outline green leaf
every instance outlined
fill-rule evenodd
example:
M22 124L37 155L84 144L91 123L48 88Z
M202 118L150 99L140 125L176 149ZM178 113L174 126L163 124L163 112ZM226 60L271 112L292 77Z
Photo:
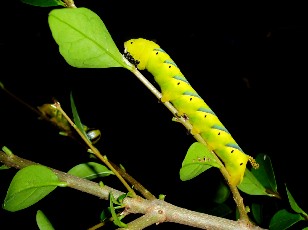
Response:
M73 8L55 9L50 12L48 20L52 35L58 45L61 54L67 62L69 64L74 67L83 68L98 68L121 67L129 69L133 68L124 62L122 55L119 51L103 22L97 14L86 8L79 7L81 8Z
M111 192L109 197L110 201L110 211L113 219L113 223L119 227L123 228L127 227L127 224L126 224L120 220L118 216L115 211L115 209L113 205L115 203L117 204L118 202L113 196Z
M305 216L307 216L307 212L306 214L297 204L295 200L289 191L286 185L286 189L289 202L292 209L297 213L301 214Z
M258 180L265 188L274 192L277 193L277 186L275 176L271 162L270 158L268 155L264 154L258 154L256 158L256 160L259 164L259 168L257 169L252 168L251 171L253 174Z
M83 163L76 166L69 170L68 173L75 176L90 180L100 177L103 177L108 176L114 173L105 166L97 163L95 162L90 162L86 163Z
M54 230L54 228L49 220L44 213L40 210L38 210L36 216L36 221L38 226L40 230Z
M287 229L296 223L305 219L299 214L293 214L288 212L288 211L284 209L279 211L278 211L272 218L270 222L269 229L272 230L283 230Z
M102 222L108 219L106 218L110 218L111 215L110 214L109 209L105 209L101 212L100 217L100 221Z
M119 203L117 204L122 205L123 205L123 201L127 196L126 192L125 194L120 195L117 199L117 200Z
M207 147L202 144L198 142L196 142L192 144L188 150L186 155L182 163L182 167L180 170L180 178L182 181L186 181L191 179L197 176L213 166L219 168L221 167L219 163L217 162L212 153Z
M0 170L5 170L10 168L10 167L6 165L2 165L1 167L0 165Z
M243 180L238 186L239 189L244 192L250 195L266 195L270 196L271 195L267 193L265 188L262 185L246 167L246 169L244 175Z
M62 1L58 0L21 0L21 2L31 5L36 6L44 7L59 6L65 6L65 5Z
M214 198L213 201L220 204L224 203L229 197L230 195L230 190L228 186L224 183L220 182L218 186L218 188Z
M3 207L6 210L13 212L26 208L34 204L43 198L51 192L58 186L65 186L65 184L59 180L57 176L53 171L48 168L44 166L38 165L32 165L19 170L13 178L8 189L4 202Z
M84 128L83 124L82 124L76 108L76 106L72 95L72 91L70 94L70 98L71 106L73 117L74 122L77 127L88 141L91 142L91 141L85 131Z
M257 224L261 225L263 218L262 207L261 205L256 203L252 203L251 207L251 211L254 218Z

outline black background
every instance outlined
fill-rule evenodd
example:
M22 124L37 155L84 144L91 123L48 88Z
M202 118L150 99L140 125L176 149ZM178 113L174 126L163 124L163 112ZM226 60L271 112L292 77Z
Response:
M121 52L125 41L131 38L142 37L155 40L175 61L192 85L215 112L245 152L253 156L262 153L268 154L272 161L278 185L278 190L285 200L285 183L298 203L307 213L307 147L306 89L307 65L307 27L303 5L297 4L269 3L263 4L225 2L131 1L75 1L77 6L90 8L101 17ZM120 68L98 69L79 69L69 66L58 52L58 47L51 35L47 20L51 8L40 8L24 4L18 1L11 1L2 6L1 35L1 82L12 92L34 107L46 103L51 103L53 98L58 99L66 111L70 114L69 94L72 90L81 120L89 126L99 128L102 133L102 139L97 145L100 151L116 163L124 165L128 172L156 195L161 193L166 195L166 201L185 208L194 209L208 206L214 189L221 177L216 170L210 170L194 180L185 182L180 181L178 173L186 151L194 140L181 125L171 122L172 114L127 70ZM88 154L76 143L57 134L57 130L37 118L35 114L0 90L1 117L0 144L9 147L16 155L66 172L76 164L88 161ZM40 202L28 209L13 213L0 210L0 225L9 224L12 229L34 229L36 209L41 209L50 219L56 229L85 229L97 223L100 211L107 203L89 195L67 188L59 188ZM3 202L8 184L16 171L12 169L1 172L0 198ZM122 185L107 178L106 183L125 191ZM182 226L171 224L162 224L151 228L158 229ZM264 198L264 202L274 201Z

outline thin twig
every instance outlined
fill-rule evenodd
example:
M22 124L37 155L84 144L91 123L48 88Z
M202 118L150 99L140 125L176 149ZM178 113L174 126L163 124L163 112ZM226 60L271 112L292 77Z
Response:
M119 173L109 162L106 156L102 156L98 149L95 147L93 145L83 134L74 123L70 118L65 112L62 108L59 102L55 102L54 105L57 109L57 110L61 112L62 114L76 131L84 141L91 150L92 153L105 164L106 164L109 169L115 174L125 187L126 187L130 194L130 196L135 197L136 195L135 191L130 187L124 179Z
M160 224L164 222L170 222L195 227L201 229L226 230L266 230L247 222L231 220L185 209L180 207L175 206L165 201L157 199L155 200L147 200L138 196L135 198L126 197L123 202L125 206L125 215L135 213L146 214L145 218L140 219L144 221L148 218L150 218L150 214L154 215L154 219L159 222L153 221L157 224ZM124 193L118 190L112 188L106 185L101 186L97 183L68 174L55 169L50 168L58 177L60 181L65 182L68 187L96 196L102 199L108 200L110 192L117 198ZM14 167L20 169L32 165L36 165L37 163L19 157L13 154L7 154L0 150L0 162L10 167ZM130 228L130 230L135 229L140 229L135 226L147 225L143 223L141 223L137 218L136 221L130 224L135 228ZM151 224L153 224L152 220Z
M140 192L143 196L145 198L149 200L153 200L157 198L148 190L139 182L125 171L115 164L113 162L109 161L109 162L121 175L124 179L132 185L135 190Z
M67 8L77 8L73 0L64 0L65 4Z
M13 93L5 88L4 84L0 81L0 86L4 91L6 93L15 100L17 101L35 113L41 118L55 126L62 131L64 131L67 135L67 137L69 137L75 141L79 144L82 144L84 148L84 142L81 143L79 139L78 140L72 131L66 130L63 129L63 126L59 125L58 122L54 122L54 120L47 117L44 113L30 105ZM114 167L125 180L130 183L135 190L140 192L144 197L145 198L151 200L156 199L156 197L148 190L143 186L134 178L114 163L109 160L108 160L110 164ZM51 103L50 106L52 106Z

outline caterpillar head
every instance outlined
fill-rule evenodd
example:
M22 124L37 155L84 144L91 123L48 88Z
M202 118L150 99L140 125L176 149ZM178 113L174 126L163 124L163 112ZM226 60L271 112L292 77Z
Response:
M159 45L149 40L143 39L144 38L140 38L136 39L131 39L125 42L124 45L125 50L124 51L124 56L133 64L140 70L144 70L146 68L149 58L151 54L151 51L156 48L159 48Z

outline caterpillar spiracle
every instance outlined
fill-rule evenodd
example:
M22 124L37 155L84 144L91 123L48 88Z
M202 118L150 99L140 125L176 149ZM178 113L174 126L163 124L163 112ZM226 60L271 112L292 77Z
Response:
M161 102L171 102L178 111L180 116L184 116L188 118L193 128L192 133L199 134L206 142L210 150L215 152L222 161L230 176L229 183L235 186L241 183L246 167L248 160L252 163L253 167L259 167L253 158L245 154L215 114L193 88L172 59L159 45L152 41L141 38L128 40L124 44L124 56L140 70L145 69L153 75L155 80L160 87L162 95Z

